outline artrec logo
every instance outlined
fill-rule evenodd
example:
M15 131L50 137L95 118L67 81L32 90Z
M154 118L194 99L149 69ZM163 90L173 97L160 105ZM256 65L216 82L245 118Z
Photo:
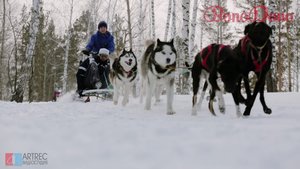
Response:
M48 164L47 157L47 153L11 153L5 153L5 165L8 166L14 166L31 165L46 165Z

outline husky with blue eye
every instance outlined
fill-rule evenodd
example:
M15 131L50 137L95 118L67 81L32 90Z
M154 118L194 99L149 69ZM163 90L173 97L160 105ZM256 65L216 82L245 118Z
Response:
M158 39L155 41L148 42L147 48L143 56L141 63L141 70L143 79L146 83L146 102L145 109L150 111L151 107L151 102L152 94L155 93L156 100L160 100L159 99L161 92L161 86L165 85L167 94L167 114L171 115L176 113L173 109L174 85L177 54L175 49L173 39L169 42L163 42Z
M135 55L132 51L132 49L131 48L128 52L124 49L120 56L114 60L112 66L112 70L110 73L110 79L114 88L114 90L113 101L115 105L119 103L118 102L119 96L123 88L124 94L122 105L125 106L129 101L129 92L131 91L132 87L136 81L137 77L137 59Z

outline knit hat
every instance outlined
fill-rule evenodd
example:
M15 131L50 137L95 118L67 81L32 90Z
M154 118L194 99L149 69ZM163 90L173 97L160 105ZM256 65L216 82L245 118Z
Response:
M105 48L102 48L100 49L98 54L101 55L109 55L109 50Z
M101 21L98 25L98 29L102 27L108 28L107 27L107 23L105 21Z

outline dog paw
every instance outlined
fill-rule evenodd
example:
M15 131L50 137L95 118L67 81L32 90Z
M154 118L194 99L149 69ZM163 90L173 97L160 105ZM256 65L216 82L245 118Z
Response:
M209 102L209 109L212 114L212 115L216 116L213 106L213 101L211 99Z
M250 116L250 111L245 111L243 115L243 116L247 117Z
M241 95L237 98L239 99L239 103L244 104L246 105L247 103L245 102L247 102L245 98Z
M219 106L219 111L223 114L225 114L226 109L224 108L226 107L221 106L220 108Z
M265 108L264 110L265 114L271 114L272 112L273 111L269 108Z
M238 112L236 113L237 117L238 118L242 117L242 113L240 112Z
M236 108L236 114L238 118L242 117L242 112L241 114L240 107L238 105Z
M196 116L197 114L197 108L195 107L192 108L192 113L191 114L192 116Z
M124 106L130 101L126 100L123 100L122 103L123 107Z
M146 105L145 108L145 110L150 110L151 108L151 107Z
M172 115L177 114L173 111L169 111L168 110L167 115Z

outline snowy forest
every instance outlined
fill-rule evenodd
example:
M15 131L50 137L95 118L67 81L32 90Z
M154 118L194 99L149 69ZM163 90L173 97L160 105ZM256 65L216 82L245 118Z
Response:
M206 46L211 43L221 43L233 46L237 45L239 39L243 37L244 26L251 22L247 20L237 20L230 18L231 14L241 14L250 13L257 9L257 15L262 17L265 11L257 6L263 6L267 8L268 13L277 13L279 19L271 22L270 18L265 20L273 29L272 37L274 58L271 70L268 75L266 88L268 92L299 92L300 28L300 0L201 0L88 0L84 1L76 0L63 0L59 1L47 0L28 0L24 1L14 0L1 0L0 15L0 100L21 102L26 101L51 101L55 90L61 90L63 94L72 91L76 90L76 74L79 63L83 56L80 51L85 47L92 34L97 31L97 24L104 19L108 24L108 30L114 35L117 55L124 49L132 48L136 56L140 59L145 49L145 41L149 39L160 39L166 41L174 38L179 58L177 70L176 94L189 94L191 86L191 80L188 69L184 66L185 62L191 63L196 53ZM209 11L214 5L221 8L223 13L227 14L228 18L211 20L213 11ZM253 20L254 15L250 14L248 19Z

